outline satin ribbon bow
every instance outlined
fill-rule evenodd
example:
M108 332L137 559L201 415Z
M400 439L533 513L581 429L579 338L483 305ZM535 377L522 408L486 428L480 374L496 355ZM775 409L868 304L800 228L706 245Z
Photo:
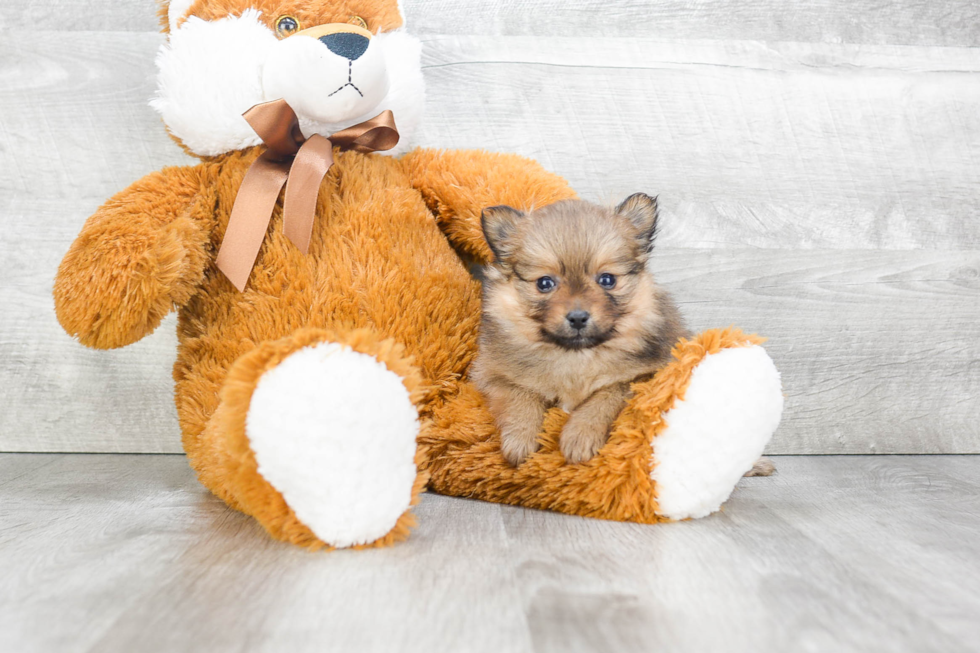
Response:
M320 184L333 162L333 147L364 152L387 150L395 146L399 139L392 112L388 109L371 119L335 133L328 138L318 135L305 139L300 130L296 113L282 99L256 105L242 115L267 146L267 150L255 160L246 173L236 197L225 234L216 259L216 265L240 291L244 289L260 250L282 187L286 186L283 208L283 232L304 254L308 252Z

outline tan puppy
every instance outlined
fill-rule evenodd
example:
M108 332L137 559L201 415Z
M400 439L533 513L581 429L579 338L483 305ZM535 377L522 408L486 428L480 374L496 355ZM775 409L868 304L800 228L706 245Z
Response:
M630 196L614 210L569 199L526 214L504 205L483 210L483 231L496 259L486 268L479 353L471 376L484 394L500 429L503 455L515 466L538 448L537 438L546 410L555 405L570 413L559 442L567 462L576 463L591 459L606 441L610 426L630 396L630 383L665 366L676 341L687 333L678 310L666 292L657 286L646 265L657 230L657 200L641 193Z

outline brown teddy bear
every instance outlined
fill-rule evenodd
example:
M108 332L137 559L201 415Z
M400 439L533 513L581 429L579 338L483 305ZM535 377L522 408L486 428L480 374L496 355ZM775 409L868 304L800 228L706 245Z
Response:
M202 483L231 506L255 517L274 537L311 548L385 545L406 537L413 522L410 507L424 490L611 519L650 522L700 516L717 509L760 453L778 423L782 404L778 375L757 339L733 330L707 332L676 345L674 362L651 380L639 384L601 453L586 464L566 464L555 444L565 415L556 408L546 419L541 449L517 469L504 462L491 416L465 375L475 353L481 290L467 266L491 259L478 222L484 207L503 204L527 209L575 196L562 179L519 156L472 151L405 150L424 107L419 42L405 31L396 0L172 0L160 9L167 40L158 56L158 94L153 103L175 140L201 163L153 172L112 198L88 220L60 266L54 290L57 315L65 330L90 348L122 348L150 333L173 308L179 310L179 353L173 372L184 448Z

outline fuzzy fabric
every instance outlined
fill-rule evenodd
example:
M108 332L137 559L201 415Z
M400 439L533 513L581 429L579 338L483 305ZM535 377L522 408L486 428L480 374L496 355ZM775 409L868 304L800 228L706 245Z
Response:
M329 135L352 124L362 122L386 110L392 110L403 138L389 155L403 154L411 148L411 138L421 119L424 102L424 84L420 63L421 45L418 39L399 28L391 12L392 3L378 3L378 8L365 17L374 35L366 52L354 62L332 54L316 40L301 35L281 40L276 37L274 21L279 14L278 3L192 3L182 0L167 18L169 37L157 53L157 94L150 104L160 114L172 136L193 156L214 156L260 144L260 140L241 115L256 104L284 97L298 114L304 136ZM315 25L337 16L330 3L308 3L324 7L319 11L293 12L303 25ZM346 23L353 10L339 18ZM357 88L350 86L336 92L350 80Z
M610 440L595 459L581 465L567 465L555 446L565 414L556 409L546 416L541 450L516 470L504 462L492 418L466 375L476 351L481 289L467 269L492 257L479 225L482 208L503 204L526 210L576 196L564 180L523 157L479 151L415 150L402 157L339 151L320 188L309 252L303 256L283 234L281 201L277 205L245 292L238 292L213 263L245 172L262 151L233 119L259 79L234 68L276 45L267 39L281 3L271 0L175 0L172 15L164 3L160 17L171 38L161 55L161 94L157 103L171 131L187 149L210 155L197 165L162 169L141 179L106 202L86 223L62 262L54 285L55 312L66 331L88 346L105 350L133 343L153 331L170 310L179 310L175 397L186 452L202 483L230 506L255 517L273 537L307 548L385 546L405 538L414 522L410 509L425 486L441 493L609 519L653 522L715 510L776 428L782 398L758 339L733 329L707 332L675 346L675 361L649 381L634 384L635 396L616 421ZM291 14L303 24L346 23L354 10L339 0L311 0L290 5ZM396 1L382 0L357 9L377 40L403 38ZM222 71L220 50L196 39L195 30L235 47L243 33L255 36L255 51ZM395 116L403 135L410 136L413 106L421 106L421 77L406 74L399 92L406 108ZM696 467L697 453L724 442L725 460ZM208 73L186 88L177 71L192 63ZM741 347L756 352L749 360L721 353ZM197 49L187 61L179 43L186 35ZM417 48L400 63L417 69ZM677 509L676 496L691 504Z
M733 328L709 331L678 343L672 351L674 360L651 380L633 384L635 394L614 424L609 440L594 459L582 464L567 465L558 448L559 435L568 415L556 407L546 415L539 451L517 468L510 467L500 452L499 436L480 393L466 383L451 400L432 407L433 426L420 436L421 449L430 477L429 487L439 493L613 520L652 523L691 516L676 513L673 504L660 508L658 495L690 497L708 508L705 513L716 511L761 451L758 442L767 442L778 424L778 417L748 430L751 438L746 442L738 425L745 415L734 409L724 414L730 423L719 423L709 432L683 431L668 432L672 410L682 406L695 373L706 383L726 392L698 400L698 405L708 416L727 406L733 386L743 385L747 391L757 391L767 416L783 404L779 384L757 386L726 375L730 370L699 369L710 357L742 348L758 350L768 361L758 339ZM668 476L659 485L653 472L660 438L668 435L688 440L667 454L669 464L687 463L690 450L709 454L712 443L731 438L725 451L739 453L736 460L707 465L701 476ZM710 497L718 500L710 506Z
M759 345L726 349L707 355L693 371L683 397L678 399L663 418L667 426L655 439L652 478L658 489L658 514L674 519L699 518L716 511L729 496L740 477L754 465L779 423L783 405L779 374L772 361Z
M291 346L298 334L327 329L332 335L315 341L351 345L352 333L380 342L390 339L404 346L406 359L412 359L426 391L414 402L424 422L428 406L457 394L476 349L480 289L440 225L471 244L480 232L479 211L488 204L540 205L575 196L562 179L515 155L417 150L402 159L340 151L321 188L309 254L304 256L282 234L281 202L277 207L246 291L240 294L213 264L244 172L263 149L251 148L207 160L193 167L171 168L154 173L112 198L87 222L62 263L55 284L55 309L64 329L88 346L107 349L127 345L150 333L174 306L179 307L179 350L174 372L177 405L185 449L202 482L229 504L257 517L272 535L308 547L330 546L299 521L280 493L258 472L244 429L250 398L261 377L252 358ZM438 221L427 205L441 206ZM386 543L405 536L397 531ZM460 186L473 189L458 196Z
M279 492L301 520L322 540L335 548L370 543L388 533L411 503L413 486L417 475L415 456L419 424L417 411L401 378L372 356L330 341L296 351L260 378L250 401L246 421L246 434L258 464L257 471Z

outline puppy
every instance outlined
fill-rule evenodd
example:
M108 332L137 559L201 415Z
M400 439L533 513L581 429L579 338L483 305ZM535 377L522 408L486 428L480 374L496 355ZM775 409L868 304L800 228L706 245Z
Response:
M486 398L499 427L504 457L516 467L535 451L545 412L554 405L570 413L560 437L560 448L567 462L578 463L591 459L607 440L610 426L628 400L632 381L652 374L669 362L672 345L688 332L670 296L656 284L646 265L657 231L658 213L656 199L638 192L612 210L581 201L564 201L527 213L503 205L483 210L482 228L496 260L484 270L483 309L478 355L470 375Z

